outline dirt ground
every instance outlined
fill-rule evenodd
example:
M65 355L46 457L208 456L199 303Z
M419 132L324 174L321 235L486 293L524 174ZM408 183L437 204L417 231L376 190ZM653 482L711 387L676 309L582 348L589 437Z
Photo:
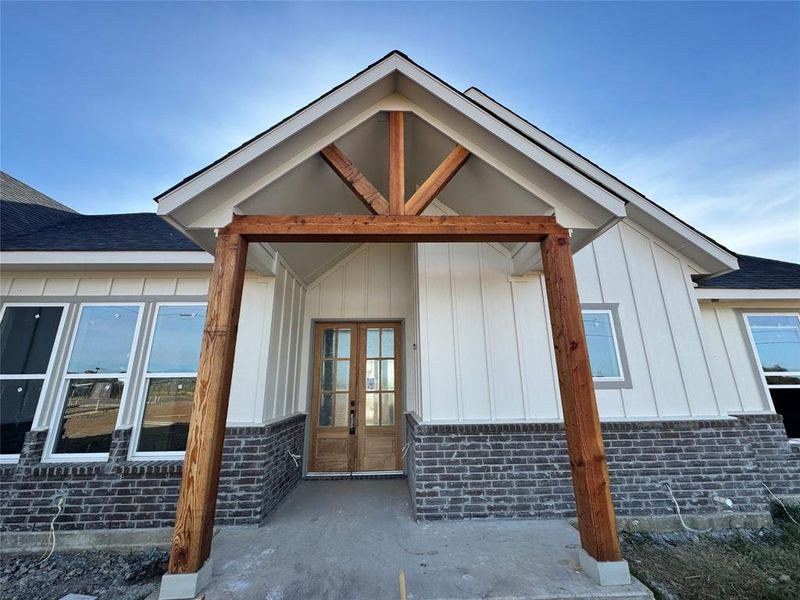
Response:
M70 593L83 594L95 596L100 600L142 600L154 590L166 568L168 553L164 550L152 550L124 553L88 551L56 554L41 563L41 555L0 555L0 599L5 600L57 600Z
M623 554L629 562L632 573L650 588L658 600L800 600L800 527L789 520L781 507L773 508L775 523L772 527L755 530L731 530L697 534L687 532L664 534L622 534ZM800 508L789 508L795 520L800 521Z

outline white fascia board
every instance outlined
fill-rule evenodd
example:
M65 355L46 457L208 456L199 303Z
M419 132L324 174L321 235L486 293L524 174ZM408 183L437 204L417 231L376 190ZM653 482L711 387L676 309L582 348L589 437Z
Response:
M170 213L199 193L231 174L306 126L324 114L332 110L363 90L376 83L391 73L395 68L394 55L388 57L343 86L335 90L277 126L272 130L242 148L212 167L173 190L159 199L158 214Z
M474 121L576 189L596 202L612 214L619 217L625 217L625 204L623 200L587 177L560 159L547 152L504 122L489 110L471 101L458 92L448 87L419 67L399 57L395 57L398 61L397 70L433 95Z
M82 251L0 251L0 265L7 268L35 269L39 268L50 269L54 267L95 269L108 267L127 268L145 267L150 268L197 268L208 269L213 263L213 256L204 251L100 251L96 252Z
M696 288L695 293L698 300L777 300L800 301L800 289L750 289L710 288Z
M738 262L735 256L709 240L636 191L609 174L601 168L498 103L475 88L470 88L465 95L501 118L565 160L574 164L643 212L672 231L707 253L730 270L738 270ZM717 270L714 274L724 272ZM680 251L684 248L675 248Z

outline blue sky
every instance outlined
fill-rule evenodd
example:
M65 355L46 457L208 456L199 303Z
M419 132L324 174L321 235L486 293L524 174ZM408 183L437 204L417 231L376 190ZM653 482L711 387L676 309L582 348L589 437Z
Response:
M477 86L733 250L800 262L800 3L439 3L294 3L3 3L1 7L0 167L59 200L87 213L153 211L152 197L347 78L395 47L461 90Z

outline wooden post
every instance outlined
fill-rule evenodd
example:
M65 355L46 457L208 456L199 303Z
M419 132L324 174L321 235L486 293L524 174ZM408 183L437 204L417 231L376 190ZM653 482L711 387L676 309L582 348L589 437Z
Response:
M235 347L248 244L240 235L222 232L217 238L215 258L209 287L207 312L203 334L194 401L189 430L169 564L169 574L196 573L209 557L212 537Z
M549 234L541 243L545 279L566 432L581 543L584 550L598 561L618 561L622 559L617 532L615 512L611 497L608 470L605 455L574 268L568 233Z
M405 201L405 190L404 185L405 181L404 162L404 114L400 111L390 111L389 116L389 215L404 215Z

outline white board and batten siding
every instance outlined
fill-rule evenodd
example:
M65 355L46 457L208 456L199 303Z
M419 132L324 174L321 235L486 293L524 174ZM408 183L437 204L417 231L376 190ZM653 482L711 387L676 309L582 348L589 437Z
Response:
M545 290L541 274L512 278L510 257L503 246L492 244L419 244L416 263L419 274L420 380L423 419L430 422L497 422L559 419L561 415ZM647 419L716 416L722 413L704 345L703 319L694 295L687 262L676 252L632 224L622 222L574 255L582 303L617 304L632 386L626 389L597 389L600 416L607 419Z
M302 377L298 397L302 410L306 410L310 395L313 330L313 321L336 320L397 320L403 322L404 348L403 374L405 411L416 411L416 326L414 260L413 244L364 244L310 284L307 289L303 322L301 365Z

